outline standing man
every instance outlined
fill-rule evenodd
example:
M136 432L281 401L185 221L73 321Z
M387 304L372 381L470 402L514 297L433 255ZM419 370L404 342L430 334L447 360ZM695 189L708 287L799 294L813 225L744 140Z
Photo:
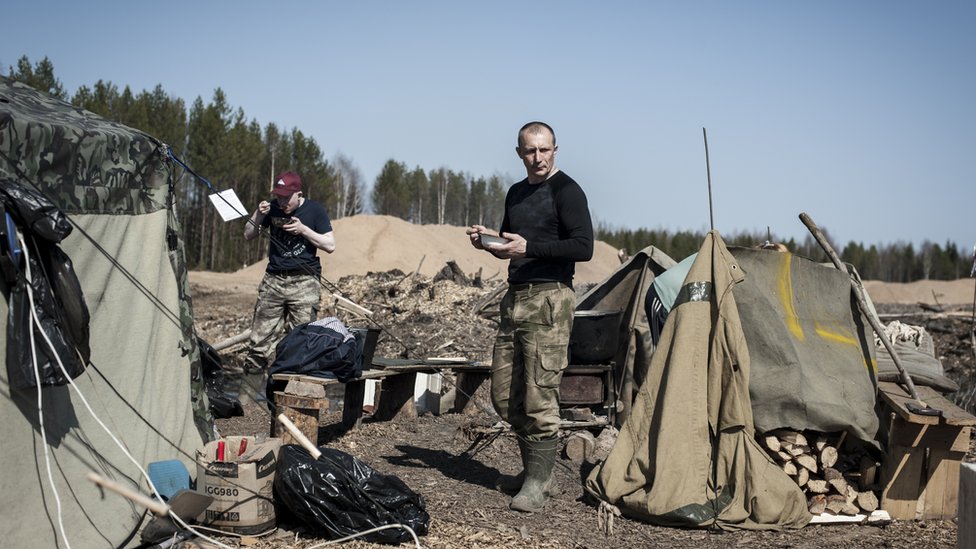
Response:
M575 294L572 284L576 262L590 261L593 251L593 230L585 194L578 183L555 167L556 141L552 128L543 122L530 122L519 130L516 151L526 168L527 178L515 184L507 193L501 235L508 243L482 245L480 235L488 232L484 226L472 225L466 232L475 248L486 249L498 257L510 260L508 275L509 288L502 301L500 324L494 345L491 372L491 390L493 406L502 418L511 424L518 440L524 472L515 479L520 486L510 505L513 510L532 512L541 510L548 498L557 448L559 420L559 386L563 372L568 364L568 345L574 316Z
M253 240L259 233L258 227L270 228L268 266L258 291L244 371L266 371L269 364L269 356L274 343L273 338L283 323L289 330L300 324L316 320L321 298L320 274L322 270L316 250L322 250L330 254L335 251L335 241L330 219L325 208L319 203L303 197L302 182L298 174L289 171L279 175L273 187L274 202L261 201L244 230L244 240Z

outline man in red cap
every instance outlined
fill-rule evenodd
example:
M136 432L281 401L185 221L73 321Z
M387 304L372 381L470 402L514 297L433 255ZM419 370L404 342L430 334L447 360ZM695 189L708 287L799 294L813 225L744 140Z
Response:
M245 364L245 371L259 372L267 370L275 335L283 325L289 330L301 324L316 320L321 298L321 266L316 250L332 253L335 249L334 234L330 219L324 206L303 196L301 179L298 174L288 171L279 175L273 186L274 201L261 201L244 229L244 238L252 241L259 233L258 227L270 230L268 264L265 275L259 287Z

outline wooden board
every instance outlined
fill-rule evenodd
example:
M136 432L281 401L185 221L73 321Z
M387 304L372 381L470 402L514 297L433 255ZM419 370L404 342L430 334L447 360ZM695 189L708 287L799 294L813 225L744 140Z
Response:
M891 382L879 382L879 399L904 420L911 423L926 424L942 424L961 426L976 426L976 417L950 402L934 389L924 386L915 386L920 399L931 407L942 411L942 417L916 414L909 411L905 404L915 402L901 385Z

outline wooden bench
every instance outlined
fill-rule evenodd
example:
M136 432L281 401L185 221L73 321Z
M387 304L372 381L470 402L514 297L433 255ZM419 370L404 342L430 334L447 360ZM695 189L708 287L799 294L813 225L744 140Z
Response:
M961 461L968 450L972 426L976 424L976 418L949 401L933 388L917 386L918 397L930 407L941 411L941 415L923 415L910 410L914 401L899 384L882 381L879 385L879 405L882 411L881 419L888 424L882 426L881 433L887 448L882 470L882 491L881 508L887 510L892 518L905 520L922 519L950 520L956 517L958 505L958 492Z
M374 357L372 361L373 368L363 371L359 377L345 384L343 400L342 428L355 429L362 422L367 380L380 380L372 416L376 421L388 421L398 417L415 417L414 392L417 373L435 374L448 370L454 374L456 389L451 413L465 413L474 408L471 398L483 383L491 377L489 365L469 361L428 359L423 361ZM330 409L326 387L342 384L335 379L293 374L274 374L271 378L272 383L285 385L282 389L273 392L274 402L279 413L283 413L316 445L320 411ZM607 416L592 416L587 419L564 419L559 423L562 429L598 428L612 423L615 399L612 383L612 365L580 367L571 366L564 375L561 390L564 394L565 406L583 403L595 404L608 410ZM280 432L273 423L271 436L280 436L285 444L295 443L287 432Z
M399 416L416 417L416 410L413 399L417 373L433 374L445 370L454 371L460 384L470 385L471 380L463 382L465 372L473 372L475 378L488 378L488 367L479 363L459 361L405 361L378 357L373 359L374 368L364 370L360 376L344 385L342 425L346 430L359 427L363 417L363 409L367 380L381 380L372 417L379 421L387 421ZM285 385L282 390L273 392L275 407L284 414L316 445L319 413L330 408L326 388L333 385L343 385L336 379L294 374L274 374L271 378L272 383ZM458 391L453 411L462 411L468 404L467 396L474 393ZM279 432L272 424L272 436L282 436L284 444L294 443L287 432Z

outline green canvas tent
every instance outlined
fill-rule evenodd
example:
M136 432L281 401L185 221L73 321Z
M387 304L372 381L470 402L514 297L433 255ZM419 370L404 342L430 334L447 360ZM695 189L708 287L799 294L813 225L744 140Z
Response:
M147 485L136 467L111 438L116 437L142 468L157 460L179 459L190 467L195 450L213 435L193 327L180 232L173 209L173 168L163 144L142 132L110 121L12 81L0 77L0 185L7 188L17 185L36 190L66 214L74 229L59 245L71 259L90 312L90 363L71 385L43 386L40 392L40 414L37 389L12 388L7 368L0 370L0 437L2 441L0 483L8 500L0 522L0 538L7 547L84 547L118 546L129 542L144 519L145 510L112 493L104 493L85 478L90 471L147 494ZM8 345L8 300L0 300L0 343ZM10 297L11 284L0 278L4 298Z

